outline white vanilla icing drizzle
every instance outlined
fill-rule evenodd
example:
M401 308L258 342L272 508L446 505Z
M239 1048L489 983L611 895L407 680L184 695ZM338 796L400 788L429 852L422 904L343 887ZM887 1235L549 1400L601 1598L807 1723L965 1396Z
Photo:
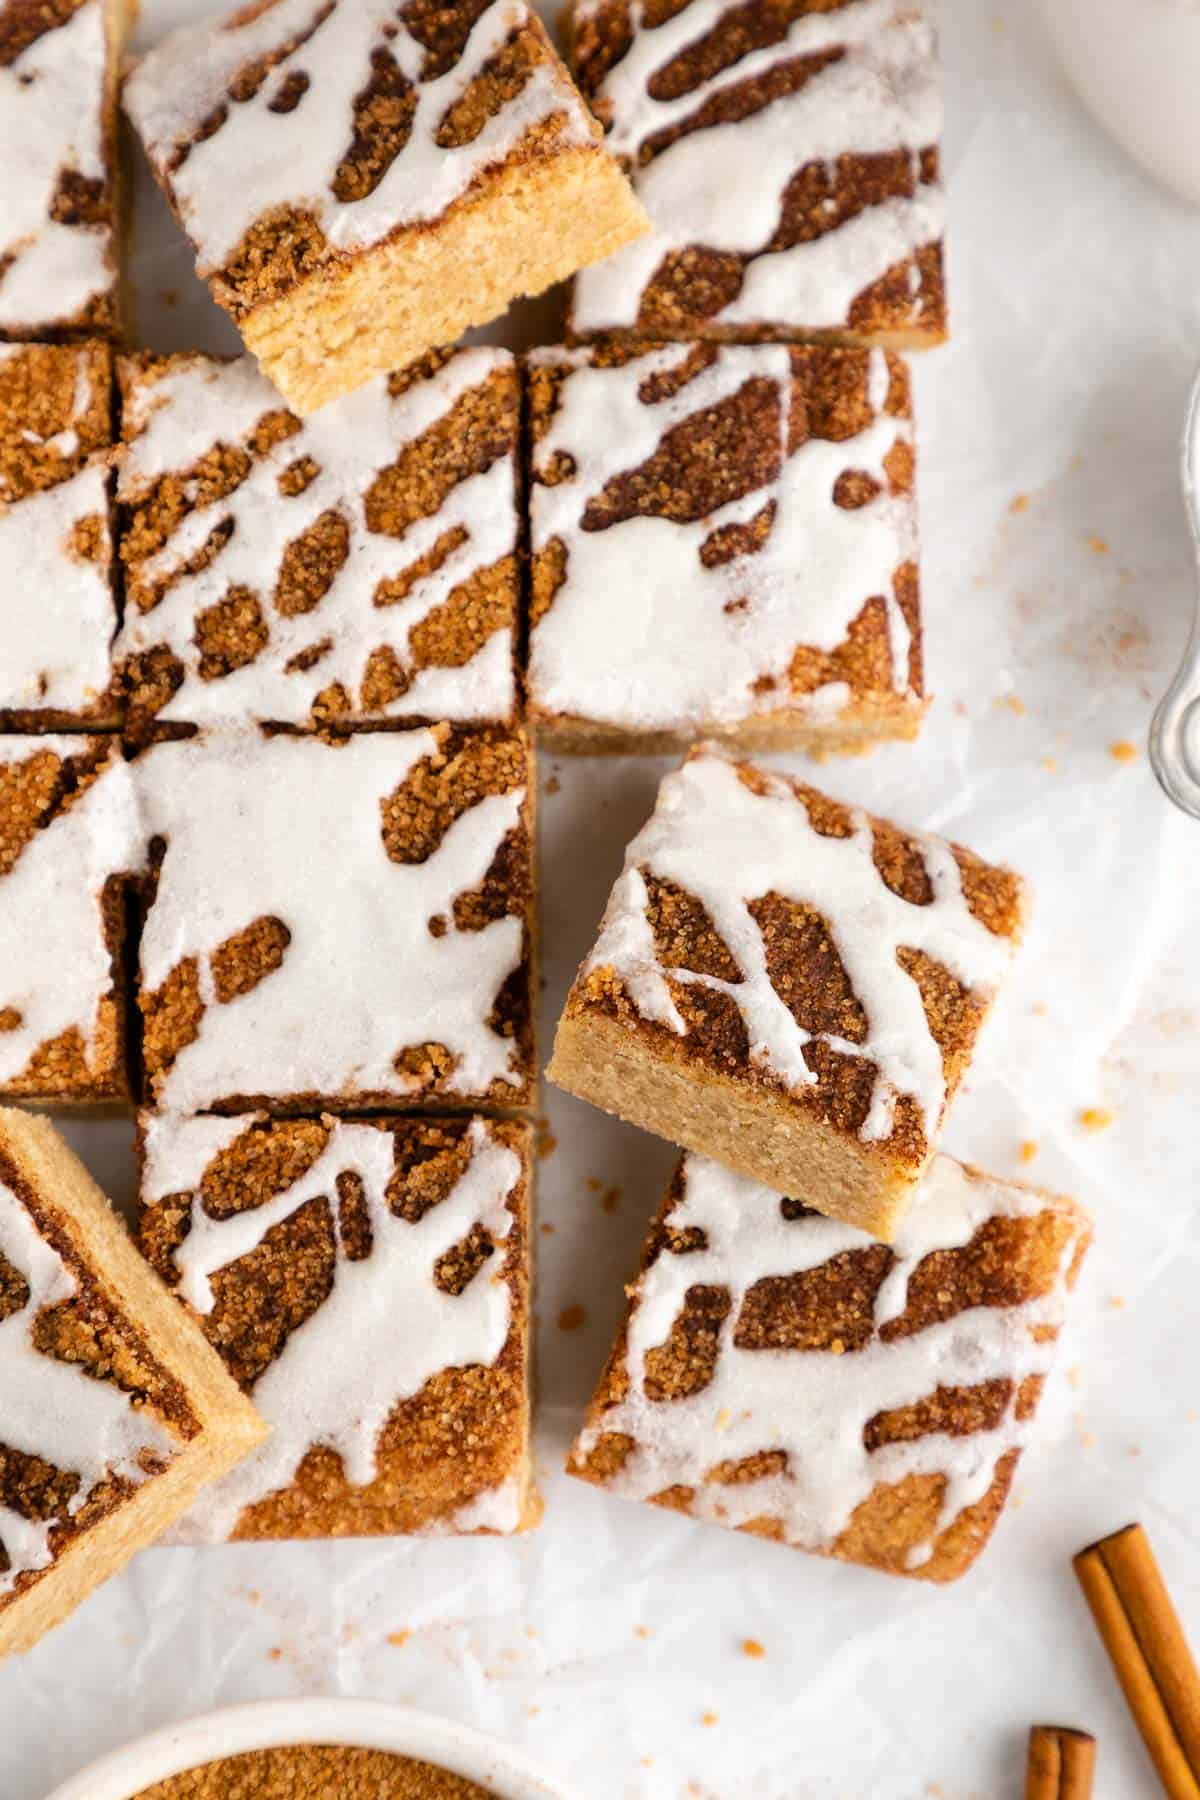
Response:
M198 267L205 276L226 266L251 226L287 208L313 215L329 244L347 253L375 244L400 227L435 221L488 169L504 161L527 133L556 115L562 120L560 146L592 143L595 129L581 100L556 66L541 62L469 143L440 146L436 135L447 113L531 15L523 0L494 0L474 23L459 59L437 79L421 80L428 52L406 28L395 0L336 0L322 21L325 0L278 0L241 25L205 23L176 31L144 58L125 85L125 104L198 252ZM372 80L372 52L388 52L416 92L410 135L370 194L341 202L333 190L338 168L355 137L354 102ZM307 31L307 39L274 65L250 100L228 101L229 85L243 68ZM194 142L180 167L170 170L172 152L193 137L218 106L227 105L227 117L210 136ZM287 112L272 108L298 76L308 80L296 106Z
M781 706L823 717L838 713L850 697L845 683L831 683L809 696L792 696L786 675L798 646L834 651L869 598L879 596L887 606L894 689L907 694L909 632L894 591L894 571L917 551L913 500L888 493L885 460L896 444L911 442L911 423L882 413L889 383L886 356L872 351L869 375L874 421L855 437L837 443L811 437L788 455L787 440L792 381L789 353L783 346L720 347L715 362L662 402L640 400L640 385L687 362L690 346L665 346L616 368L591 367L586 350L535 352L533 365L568 367L550 427L534 448L534 475L569 455L575 474L550 486L534 484L531 498L532 546L536 554L557 538L566 550L565 578L531 634L529 684L533 702L544 710L642 730L717 727ZM588 507L619 472L636 469L659 450L666 433L697 413L730 400L751 380L775 383L779 470L775 478L692 523L638 515L598 530L583 528ZM757 551L709 568L701 560L702 548L715 530L750 523L768 504L775 509L768 537ZM834 505L834 484L846 470L863 470L881 486L875 498L855 510Z
M131 602L115 649L117 660L164 645L183 668L183 681L158 716L201 724L256 720L303 723L317 695L335 683L345 687L356 715L472 720L510 718L515 704L512 626L495 630L465 666L411 668L410 633L471 576L516 552L515 462L509 454L452 487L436 511L412 522L399 538L368 529L366 499L376 476L447 415L466 394L513 364L508 351L475 347L458 352L437 373L392 398L385 376L332 403L258 458L236 490L188 513L162 547L135 570L139 584L169 583L161 599L146 613ZM127 445L120 462L118 497L132 505L157 479L190 471L216 444L243 446L264 416L280 412L279 396L248 357L226 364L198 356L180 360L154 384L136 387L126 408ZM271 600L286 549L324 514L337 513L348 529L348 553L325 595L307 612L283 615ZM202 675L196 620L237 586L256 594L269 641L253 660L214 679ZM373 714L360 694L370 655L390 650L411 678L406 691ZM464 538L396 602L376 604L380 584L405 574L452 532ZM319 471L302 492L286 496L278 485L283 472L307 457ZM185 572L212 533L233 524L232 535L205 566Z
M630 163L635 190L655 229L576 278L573 328L586 332L635 326L644 293L664 257L692 246L751 257L739 292L713 319L723 325L845 327L854 300L885 273L943 235L943 201L939 186L919 183L914 195L873 205L821 236L778 251L765 249L779 227L786 188L797 171L814 161L834 165L840 156L919 150L938 141L943 120L935 33L910 0L855 0L834 10L800 14L779 43L748 53L681 96L656 98L652 85L674 59L707 36L731 9L729 0L693 0L657 27L645 26L640 0L631 0L632 44L600 84L593 103L611 123L607 145ZM656 134L683 124L721 94L796 59L832 50L843 52L793 92L777 98L745 118L688 131L642 165L638 155Z
M63 1473L75 1473L79 1483L62 1513L44 1520L30 1520L0 1502L0 1535L10 1566L0 1573L0 1597L10 1592L21 1574L44 1569L52 1562L50 1531L78 1513L98 1483L114 1476L139 1485L149 1472L142 1459L168 1460L177 1446L170 1433L148 1408L135 1408L129 1396L112 1381L95 1379L79 1364L63 1361L34 1348L33 1330L40 1311L70 1300L77 1293L77 1280L53 1246L40 1233L26 1207L10 1188L0 1183L0 1254L18 1271L30 1293L25 1305L0 1321L0 1446L48 1462Z
M73 321L114 281L109 227L55 221L51 210L63 173L74 172L89 181L105 180L102 112L107 60L104 9L99 0L86 0L65 23L43 33L0 73L0 300L0 331L45 328Z
M681 1254L664 1249L634 1288L624 1368L629 1393L590 1420L575 1449L582 1460L607 1433L626 1434L635 1441L630 1456L605 1485L631 1498L647 1499L677 1484L693 1489L692 1513L732 1527L767 1517L778 1521L789 1544L808 1549L830 1549L874 1488L920 1474L945 1477L934 1540L989 1491L1004 1456L1023 1447L1031 1425L1016 1416L1022 1383L1048 1373L1064 1312L1067 1276L1079 1248L1082 1220L1069 1235L1055 1282L1046 1292L1011 1306L974 1306L907 1336L883 1341L878 1330L905 1313L909 1281L924 1258L936 1251L963 1248L992 1217L1034 1217L1056 1203L1037 1192L972 1172L945 1155L934 1158L892 1248L893 1261L874 1302L875 1335L859 1350L742 1348L734 1342L746 1296L758 1281L816 1270L835 1257L871 1247L871 1238L851 1226L816 1214L786 1220L778 1193L697 1155L685 1158L683 1195L668 1216L672 1231L704 1233L704 1246ZM713 1375L702 1391L681 1398L653 1399L646 1392L646 1356L667 1341L693 1287L726 1289L731 1305L720 1327ZM957 1438L941 1431L867 1450L863 1431L875 1416L930 1400L938 1389L968 1388L1001 1381L1012 1383L1008 1403L996 1425ZM786 1469L734 1484L705 1482L712 1468L771 1451L786 1456ZM933 1540L910 1551L908 1567L920 1567L932 1554Z
M117 622L110 581L111 545L109 532L107 459L102 454L65 481L0 508L0 603L5 617L0 639L0 708L83 712L107 689L111 672L110 649ZM88 518L96 520L99 560L83 557L73 542L74 529ZM74 452L63 443L70 433L57 434L64 456Z
M609 967L621 980L640 1015L683 1036L687 1028L671 994L670 982L696 984L730 996L745 1019L752 1062L794 1092L817 1082L802 1053L809 1042L822 1040L838 1053L874 1062L877 1072L872 1103L859 1135L869 1141L890 1136L897 1096L912 1098L932 1138L947 1095L941 1051L932 1033L917 984L896 959L900 948L923 952L975 993L990 994L1006 967L1014 946L974 917L965 899L958 864L949 843L929 834L910 834L925 864L934 898L924 906L904 900L885 885L872 859L873 834L868 815L850 808L853 832L843 839L819 834L788 781L764 772L765 792L754 793L740 780L734 762L707 746L664 779L650 820L631 843L585 971ZM822 917L867 1021L862 1044L803 1029L770 981L764 938L748 907L770 893L809 907ZM647 873L676 885L700 901L741 973L736 983L661 964L647 915Z
M131 772L114 746L106 765L83 793L27 841L11 870L0 878L0 1008L15 1010L20 1022L0 1035L0 1083L20 1077L40 1046L73 1027L90 1051L100 1003L113 989L112 957L105 939L101 897L107 880L142 866L144 848ZM96 740L55 735L0 737L0 768L8 768L47 752L65 760L85 752Z
M279 1355L253 1385L253 1403L272 1430L266 1441L229 1475L208 1489L175 1534L178 1541L219 1542L229 1537L245 1508L290 1484L309 1449L326 1445L341 1457L347 1481L363 1487L376 1478L378 1438L393 1410L443 1370L496 1363L510 1333L513 1295L503 1276L489 1261L457 1296L442 1291L435 1279L437 1261L479 1225L501 1245L513 1227L508 1202L522 1174L520 1158L476 1118L469 1127L471 1161L447 1196L413 1223L391 1211L386 1194L396 1161L392 1133L366 1124L333 1123L322 1153L302 1177L258 1207L218 1219L205 1212L200 1194L193 1194L190 1230L174 1256L181 1275L179 1291L202 1315L213 1310L212 1278L257 1248L272 1229L318 1196L328 1200L338 1246L332 1291L318 1309L290 1335ZM245 1129L248 1121L154 1115L147 1120L143 1201L150 1205L197 1186L206 1165ZM336 1178L349 1170L359 1175L371 1229L370 1255L353 1261L344 1254L338 1222ZM481 1493L451 1528L513 1530L519 1521L519 1484L507 1481Z
M198 1035L158 1079L155 1097L162 1108L191 1113L236 1096L407 1094L418 1084L392 1066L402 1049L426 1043L444 1044L455 1061L443 1091L468 1096L484 1093L495 1080L519 1086L513 1045L487 1024L499 989L523 956L521 919L507 915L476 930L459 930L451 914L456 897L479 887L506 835L518 825L525 789L486 796L456 819L424 863L392 862L383 843L381 808L419 762L437 751L435 734L421 728L401 734L366 734L333 746L316 739L220 731L152 747L137 763L138 791L146 837L162 836L167 848L141 942L141 991L155 990L184 958L196 957L204 1014ZM225 1005L218 1002L210 958L219 946L263 916L280 919L291 935L280 966ZM446 921L443 936L429 930L434 918Z

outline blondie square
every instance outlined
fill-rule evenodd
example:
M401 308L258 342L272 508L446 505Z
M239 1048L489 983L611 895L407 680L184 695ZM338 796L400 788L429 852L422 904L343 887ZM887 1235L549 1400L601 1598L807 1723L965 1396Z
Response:
M228 17L177 30L146 56L125 85L125 102L157 176L196 251L198 269L288 403L306 414L375 374L399 368L501 312L517 295L537 293L646 229L646 219L536 16L521 0L473 0L437 8L419 0L383 7L371 0L259 0Z
M45 1120L8 1109L0 1111L0 1655L27 1648L187 1509L205 1483L223 1475L263 1437L263 1426L201 1334L152 1274L89 1175Z
M202 1497L179 1533L192 1541L521 1530L540 1516L529 1453L528 1334L529 1127L474 1117L371 1120L148 1117L139 1124L143 1177L139 1242L152 1263L179 1296L272 1430L261 1449Z
M944 1111L967 1068L979 1030L1022 927L1025 896L1019 877L939 838L910 832L829 798L791 778L731 759L705 745L664 779L650 820L630 844L596 941L568 996L547 1075L567 1090L656 1133L887 1240L893 1237L934 1147Z
M261 1106L284 1112L377 1108L404 1103L523 1105L532 1096L533 1064L530 983L532 918L531 763L524 737L497 729L469 733L442 727L340 739L219 732L152 745L135 764L143 829L152 852L139 969L143 1059L149 1096L163 1110L187 1113Z
M124 624L116 649L130 730L251 721L343 727L385 722L512 720L516 708L515 631L518 606L516 460L520 406L516 366L506 350L475 348L430 357L402 375L378 376L302 425L248 357L228 363L198 354L120 358L124 438L117 484L126 598Z
M573 19L575 72L652 222L652 232L577 279L571 325L580 336L627 331L660 338L722 337L745 340L820 336L906 348L936 343L947 335L942 259L943 201L939 172L942 97L935 31L922 0L696 0L642 7L629 0L576 0Z
M21 731L69 726L116 726L119 716L111 679L111 647L117 621L113 582L109 455L112 438L111 353L106 345L96 342L77 345L0 344L0 729Z
M115 738L48 735L0 738L0 1095L80 1106L128 1100L125 985L122 963L127 929L123 885L127 873L141 864L143 849L131 774Z
M118 77L122 46L136 8L136 0L0 0L0 339L51 338L90 333L113 334L119 326Z
M882 738L915 736L923 708L910 385L906 365L883 351L827 347L616 344L585 350L543 350L530 357L532 576L529 695L535 730L551 747L589 752L665 750L709 734L744 747L861 748Z
M1071 1200L991 1177L940 1154L933 1160L892 1249L703 1157L684 1157L652 1230L626 1318L571 1457L570 1472L620 1493L794 1546L894 1573L945 1582L964 1574L984 1547L999 1517L1031 1427L1073 1285L1092 1236L1087 1214Z

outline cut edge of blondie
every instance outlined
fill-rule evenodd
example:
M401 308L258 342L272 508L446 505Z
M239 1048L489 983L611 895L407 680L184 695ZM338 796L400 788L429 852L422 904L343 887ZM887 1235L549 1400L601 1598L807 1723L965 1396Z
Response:
M301 415L308 414L377 373L402 368L432 348L455 341L467 329L496 317L516 298L539 293L647 230L646 218L618 164L599 145L569 148L548 159L507 165L485 179L474 194L431 225L407 228L381 244L358 253L342 268L319 271L285 295L249 311L239 323L246 343L288 402Z
M682 1045L676 1053L585 1004L577 1013L566 1012L559 1023L546 1078L569 1093L675 1144L709 1157L784 1194L803 1192L815 1208L850 1223L886 1243L895 1237L933 1148L920 1161L902 1161L895 1148L834 1130L767 1086L747 1087L691 1057Z
M182 1389L197 1428L191 1439L183 1440L166 1468L95 1524L66 1543L49 1568L0 1612L0 1657L27 1649L180 1516L204 1486L230 1469L266 1435L266 1426L226 1373L220 1359L154 1275L86 1169L46 1120L9 1107L0 1111L0 1153L27 1176L41 1206L52 1213L83 1259L111 1285L115 1302L145 1340L147 1348Z

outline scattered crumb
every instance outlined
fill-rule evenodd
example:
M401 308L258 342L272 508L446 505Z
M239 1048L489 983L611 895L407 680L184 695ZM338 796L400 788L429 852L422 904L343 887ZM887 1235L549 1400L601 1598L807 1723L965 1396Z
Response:
M284 1652L281 1646L277 1645L271 1648L268 1652L268 1659L274 1662L278 1662L282 1660Z
M175 308L179 303L180 296L178 290L171 288L161 289L158 296L162 305L168 308Z
M605 1184L596 1178L592 1177L587 1179L585 1184L589 1191L596 1193L601 1193L604 1189Z
M1074 1365L1067 1372L1067 1379L1072 1387L1078 1389L1082 1384L1082 1369L1080 1365Z
M753 1660L763 1658L766 1654L764 1646L756 1639L748 1637L741 1642L742 1653Z
M650 1630L646 1625L639 1624L634 1629L634 1635L640 1639L647 1640L652 1635Z
M620 1206L622 1191L617 1185L604 1189L600 1197L601 1210L610 1215L616 1212Z
M1194 1423L1200 1420L1200 1412L1193 1408L1188 1410L1185 1416L1185 1422Z
M1029 1164L1036 1158L1039 1152L1039 1145L1037 1141L1030 1139L1022 1141L1019 1147L1019 1159L1022 1164Z
M548 778L545 784L545 793L551 796L555 795L560 791L561 785L560 779L556 773L552 773Z
M728 1408L721 1408L717 1414L714 1423L715 1429L719 1431L723 1431L727 1429L731 1421L731 1414Z
M542 1234L547 1236L554 1235L556 1231L556 1227L552 1222L546 1221L541 1224L540 1229Z
M1120 1295L1111 1295L1108 1301L1110 1308L1117 1310L1123 1310L1126 1304L1124 1297Z
M1109 745L1109 755L1118 762L1131 762L1137 760L1139 753L1138 746L1129 740L1117 740Z
M540 1160L550 1156L557 1147L557 1139L549 1127L548 1121L543 1118L537 1121L537 1127L535 1139L535 1151Z
M560 1311L557 1322L559 1330L566 1332L572 1332L583 1326L587 1319L587 1310L580 1304L570 1304Z
M1091 1131L1098 1131L1105 1130L1113 1124L1116 1115L1111 1109L1103 1107L1089 1107L1081 1110L1079 1117L1079 1122L1084 1129Z
M1017 694L1012 693L998 697L996 704L1007 708L1016 715L1023 716L1027 711L1024 703Z
M640 1766L647 1768L650 1768L653 1764L653 1758L649 1756L644 1756L639 1759Z
M1085 540L1089 549L1097 556L1108 556L1110 548L1106 540L1097 534L1090 534Z
M527 1716L533 1717L540 1713L540 1706L536 1704L531 1704L527 1706Z
M407 1630L399 1630L387 1634L386 1641L390 1646L398 1648L402 1647L411 1639L411 1632Z
M1026 493L1022 492L1015 495L1010 503L1009 512L1015 515L1025 512L1030 506L1030 496Z
M1058 772L1058 762L1055 757L1048 755L1041 759L1040 765L1045 772L1053 774Z
M701 1714L700 1723L709 1728L718 1724L719 1716L714 1710L707 1710Z
M1039 1001L1033 1004L1030 1009L1033 1015L1040 1017L1045 1017L1048 1011L1047 1003Z

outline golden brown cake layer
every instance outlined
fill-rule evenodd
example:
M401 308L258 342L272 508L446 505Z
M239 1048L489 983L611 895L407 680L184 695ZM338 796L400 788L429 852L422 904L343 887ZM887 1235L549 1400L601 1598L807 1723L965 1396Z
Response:
M1026 901L1020 878L962 848L861 813L783 775L731 760L707 745L665 779L650 820L630 846L595 945L570 990L548 1074L572 1092L787 1192L802 1187L813 1205L885 1237L892 1234L932 1149L946 1107L963 1077L991 998L1020 934Z
M183 1511L206 1482L226 1472L262 1436L263 1427L203 1340L148 1269L85 1170L46 1121L13 1110L0 1113L0 1654L27 1648Z

